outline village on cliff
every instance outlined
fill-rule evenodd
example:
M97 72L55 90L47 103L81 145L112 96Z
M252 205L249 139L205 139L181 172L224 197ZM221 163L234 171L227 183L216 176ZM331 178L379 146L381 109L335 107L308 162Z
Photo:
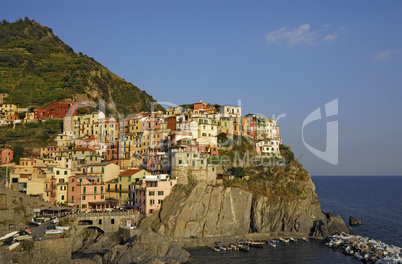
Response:
M226 144L235 137L250 140L255 148L255 153L261 157L281 157L279 147L282 141L276 121L259 114L242 114L242 107L213 105L200 101L190 105L174 106L165 111L140 112L121 118L105 114L106 110L101 110L89 107L87 102L69 99L51 103L43 109L36 109L31 113L26 113L25 120L18 120L17 113L21 111L16 105L1 103L1 125L12 125L17 123L44 122L51 120L63 120L63 132L56 137L55 145L42 147L37 149L26 149L18 165L13 162L13 152L10 148L0 149L0 159L3 167L7 166L9 177L6 182L6 187L29 195L37 196L47 202L60 206L70 206L80 212L101 211L124 206L137 209L147 215L152 214L160 208L164 198L169 195L172 187L178 183L187 183L189 169L196 179L214 182L217 178L234 177L219 173L211 159L219 160L219 148ZM84 114L79 112L80 107L89 110Z

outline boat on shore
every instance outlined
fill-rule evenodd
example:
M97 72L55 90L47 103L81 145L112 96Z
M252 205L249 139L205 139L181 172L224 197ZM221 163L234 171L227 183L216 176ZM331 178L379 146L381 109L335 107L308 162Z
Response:
M304 237L301 239L306 242L309 242L309 239Z
M289 239L287 239L280 238L278 239L282 242L287 243L289 242Z
M14 231L10 233L9 233L4 236L0 238L0 240L4 240L10 237L11 237L15 236L18 232L19 231Z
M241 245L243 244L239 245L238 247L240 251L249 252L250 248L248 245Z
M70 228L67 226L56 226L55 229L58 230L67 230Z
M7 251L11 251L18 247L20 244L20 242L17 242L13 244L8 247L7 246Z
M252 247L257 247L262 248L264 246L264 242L247 242L248 245Z
M63 230L57 229L52 229L51 230L47 230L46 229L45 234L62 234Z
M20 241L27 240L32 238L32 236L28 234L29 235L22 235L15 237L16 242L17 241Z
M215 247L211 247L213 251L220 252L221 250L219 248Z
M293 238L288 239L292 242L296 243L297 241L297 239Z

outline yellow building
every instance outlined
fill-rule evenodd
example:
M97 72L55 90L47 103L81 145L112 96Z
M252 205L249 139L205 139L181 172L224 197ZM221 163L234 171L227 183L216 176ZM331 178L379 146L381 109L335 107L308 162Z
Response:
M3 104L1 105L0 106L0 110L1 110L0 114L0 118L6 118L8 116L14 116L16 114L17 110L17 105L11 104Z
M131 199L130 198L130 194L132 191L132 183L138 182L145 179L147 175L151 175L146 170L140 169L129 169L119 174L119 175L117 179L117 190L115 190L117 197L116 199L118 199L120 203L120 205L124 205L125 204L130 203ZM108 189L108 184L106 188Z

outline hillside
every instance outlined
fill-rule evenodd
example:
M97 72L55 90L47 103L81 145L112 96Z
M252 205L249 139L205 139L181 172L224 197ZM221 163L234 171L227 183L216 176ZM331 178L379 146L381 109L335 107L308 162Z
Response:
M117 112L125 114L142 111L150 111L151 103L155 101L152 97L134 85L117 76L92 58L80 53L78 54L55 35L51 28L45 27L32 20L25 18L12 23L3 20L0 24L0 93L5 93L9 95L5 102L16 104L20 107L34 106L41 107L52 101L73 97L81 99L88 99L96 102L100 99L115 103ZM158 105L157 110L163 109Z

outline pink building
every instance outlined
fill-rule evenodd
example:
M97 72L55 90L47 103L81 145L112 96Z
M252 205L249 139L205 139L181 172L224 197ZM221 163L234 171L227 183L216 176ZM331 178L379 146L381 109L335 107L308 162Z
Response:
M156 130L160 129L160 118L156 117L148 117L143 121L142 125L142 129L143 131L150 130Z
M99 176L78 175L74 176L70 176L68 184L68 204L73 206L81 211L97 209L95 210L102 210L106 208L110 208L112 205L105 201L105 194L106 192L104 183Z
M158 175L146 176L146 178L142 185L135 185L135 189L133 191L135 192L134 201L134 205L138 207L141 213L144 213L148 215L153 213L160 209L162 205L163 201L170 193L173 186L177 184L177 179L170 179L169 175L165 174L160 174Z
M13 159L13 150L12 150L8 148L2 148L4 149L0 149L0 164L6 164L10 163Z
M257 154L269 156L277 156L280 154L279 149L279 141L277 140L271 140L265 139L267 140L263 140L256 143L256 150Z

